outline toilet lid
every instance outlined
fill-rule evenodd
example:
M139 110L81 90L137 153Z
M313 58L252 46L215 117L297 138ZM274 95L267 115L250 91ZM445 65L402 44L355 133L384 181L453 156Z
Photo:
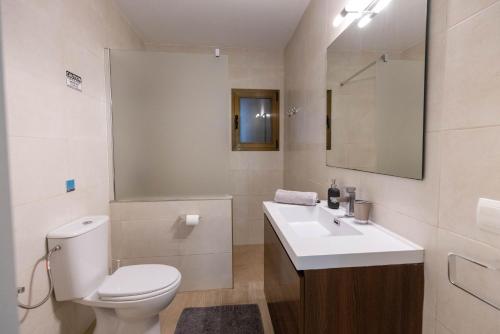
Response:
M146 264L142 265L134 265L121 267L111 275L107 277L98 289L99 296L104 297L115 297L139 295L150 293L159 290L164 289L178 281L181 273L175 268L170 266L157 264Z

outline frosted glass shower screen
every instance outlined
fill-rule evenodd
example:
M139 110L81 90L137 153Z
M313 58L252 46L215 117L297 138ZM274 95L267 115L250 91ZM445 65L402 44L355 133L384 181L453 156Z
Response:
M112 116L115 193L116 200L141 199L197 195L212 195L228 193L229 143L229 103L227 75L227 57L216 58L211 55L201 55L155 52L111 50L110 54L111 72Z

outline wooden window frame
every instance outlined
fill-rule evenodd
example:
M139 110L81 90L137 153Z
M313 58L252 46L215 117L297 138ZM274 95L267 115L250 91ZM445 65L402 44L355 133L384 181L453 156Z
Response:
M326 111L327 109L326 118L326 150L331 150L332 142L331 133L332 135L332 90L327 90L327 106Z
M232 132L232 151L279 151L279 90L259 89L232 89L232 126L231 124ZM272 130L271 143L268 144L264 143L240 143L240 98L262 98L271 99L272 103L271 114L271 128Z

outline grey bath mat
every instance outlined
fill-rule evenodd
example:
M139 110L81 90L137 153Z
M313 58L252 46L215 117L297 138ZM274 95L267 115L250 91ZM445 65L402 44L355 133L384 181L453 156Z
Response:
M176 326L175 334L264 334L259 307L255 304L249 304L247 305L231 305L210 307L188 308L184 309Z

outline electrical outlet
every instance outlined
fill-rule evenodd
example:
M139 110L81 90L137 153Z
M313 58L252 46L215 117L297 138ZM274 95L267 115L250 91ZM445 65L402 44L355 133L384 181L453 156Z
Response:
M75 180L73 179L69 179L71 180L66 180L66 192L70 192L75 191L76 187Z

